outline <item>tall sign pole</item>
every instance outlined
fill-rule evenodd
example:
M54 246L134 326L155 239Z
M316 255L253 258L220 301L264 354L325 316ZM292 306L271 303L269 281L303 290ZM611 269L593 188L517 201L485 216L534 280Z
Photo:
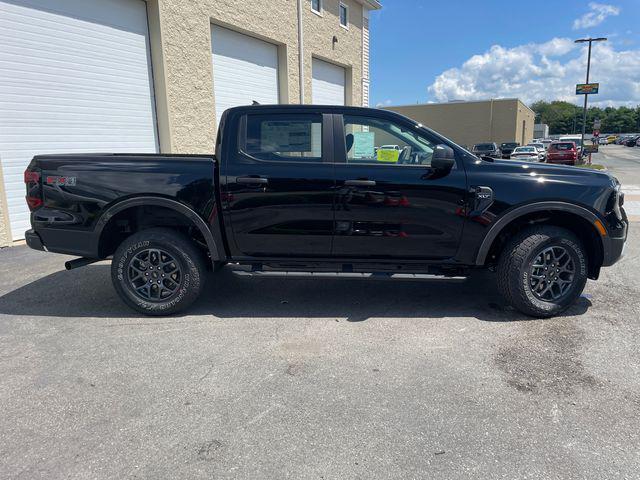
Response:
M579 39L575 40L575 43L588 43L588 53L587 64L586 79L585 86L589 86L590 65L592 46L593 42L601 41L605 41L608 39L604 37L593 38L589 37L590 38ZM581 157L583 156L585 149L584 140L586 128L586 123L588 100L588 94L591 93L597 93L597 86L596 90L592 92L585 90L584 96L583 117L581 136Z

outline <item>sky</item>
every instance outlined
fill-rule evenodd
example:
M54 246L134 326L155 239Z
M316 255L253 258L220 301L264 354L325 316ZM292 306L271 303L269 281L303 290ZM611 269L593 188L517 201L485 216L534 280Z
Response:
M561 100L582 104L583 96L575 96L575 84L585 82L587 58L586 46L575 44L574 39L589 37L608 37L608 42L593 43L590 82L600 82L600 93L589 97L590 106L640 106L640 0L616 0L597 2L567 0L381 0L383 9L371 13L371 106L403 105L420 103L516 97L528 104L540 100Z

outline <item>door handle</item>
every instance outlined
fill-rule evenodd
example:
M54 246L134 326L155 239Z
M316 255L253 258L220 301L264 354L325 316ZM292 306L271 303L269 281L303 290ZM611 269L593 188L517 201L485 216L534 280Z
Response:
M268 184L268 179L266 178L260 177L244 176L246 177L237 177L236 181L237 181L238 184L247 184L264 185Z
M372 180L361 179L357 179L355 180L346 180L344 183L345 186L374 186L376 185L376 181Z

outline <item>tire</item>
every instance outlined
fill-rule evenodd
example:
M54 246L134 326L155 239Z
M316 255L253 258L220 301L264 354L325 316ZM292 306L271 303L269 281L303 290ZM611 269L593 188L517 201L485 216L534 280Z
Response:
M526 315L541 318L551 317L560 314L575 302L584 289L587 278L587 259L583 246L577 237L570 231L560 227L541 225L526 228L508 241L499 259L497 270L497 281L498 289L510 305ZM571 273L569 262L574 266Z
M174 314L187 308L197 299L203 288L205 278L206 266L204 255L199 251L191 240L177 231L164 228L153 228L138 232L127 238L118 248L113 257L111 269L112 282L119 296L129 307L143 314L158 316Z

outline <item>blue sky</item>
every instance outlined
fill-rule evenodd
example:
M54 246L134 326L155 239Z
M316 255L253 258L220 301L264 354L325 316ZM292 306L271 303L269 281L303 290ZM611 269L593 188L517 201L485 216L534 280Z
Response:
M572 42L577 38L589 36L607 36L610 41L593 46L591 81L601 82L600 94L591 96L590 103L601 105L640 105L640 0L618 0L598 2L579 1L461 0L438 1L420 0L382 0L383 9L371 14L371 105L395 105L456 100L468 100L505 97L518 97L528 103L541 99L549 100L560 99L577 103L581 100L575 96L575 83L584 81L586 66L586 49Z

